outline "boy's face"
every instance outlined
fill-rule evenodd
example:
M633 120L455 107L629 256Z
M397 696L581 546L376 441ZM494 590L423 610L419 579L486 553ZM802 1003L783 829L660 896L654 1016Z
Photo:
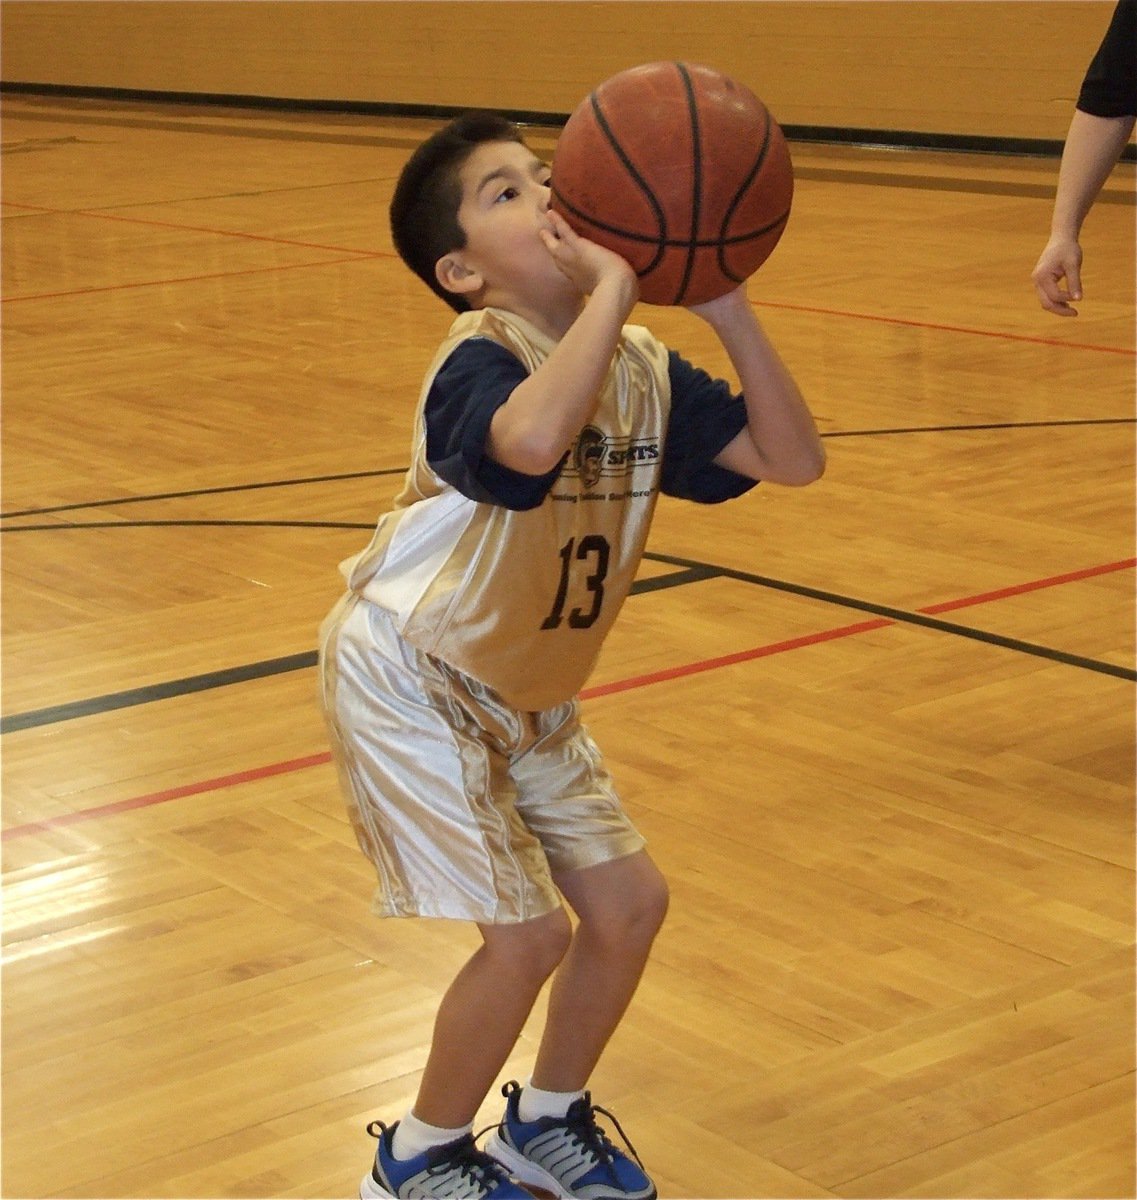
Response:
M475 148L458 173L463 193L457 217L466 237L466 246L440 260L439 268L444 286L464 291L475 304L507 307L525 314L565 303L579 304L579 293L554 263L539 234L539 229L549 229L550 169L525 146L515 142L487 142ZM459 266L445 277L447 263Z

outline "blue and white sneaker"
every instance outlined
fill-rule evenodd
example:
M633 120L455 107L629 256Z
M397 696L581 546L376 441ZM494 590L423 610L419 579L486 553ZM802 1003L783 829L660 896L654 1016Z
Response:
M486 1144L486 1153L496 1159L518 1183L542 1188L565 1200L653 1200L657 1196L655 1185L642 1168L642 1164L615 1117L605 1110L592 1105L589 1092L573 1103L564 1118L544 1117L532 1122L522 1122L519 1115L520 1086L513 1080L502 1088L507 1100L505 1116ZM614 1146L596 1120L597 1112L611 1119L633 1158Z
M440 1200L533 1200L532 1195L512 1182L507 1173L496 1161L478 1149L471 1133L455 1141L431 1149L408 1160L396 1159L391 1151L395 1124L389 1127L379 1120L367 1125L367 1131L379 1141L372 1171L363 1178L360 1187L360 1200L425 1200L430 1197Z

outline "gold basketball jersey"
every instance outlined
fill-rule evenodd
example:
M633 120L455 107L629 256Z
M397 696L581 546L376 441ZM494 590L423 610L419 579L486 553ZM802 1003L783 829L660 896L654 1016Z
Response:
M436 475L426 460L425 404L435 375L460 341L488 337L514 354L530 373L545 360L555 344L525 320L504 310L484 309L459 316L428 371L417 408L411 466L392 510L381 518L368 549L342 566L350 588L393 614L399 633L416 646L486 684L517 709L538 712L579 692L631 587L644 549L657 496L671 398L666 348L645 328L625 326L593 419L582 429L548 495L538 507L522 511L470 499Z

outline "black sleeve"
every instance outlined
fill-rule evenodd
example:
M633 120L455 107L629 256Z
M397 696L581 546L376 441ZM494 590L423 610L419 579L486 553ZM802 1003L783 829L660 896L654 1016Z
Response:
M716 503L742 495L754 486L756 481L714 464L713 459L746 427L747 417L744 399L732 393L728 384L693 366L672 350L669 354L669 371L672 399L663 460L661 489L665 494L702 503Z
M425 404L426 452L427 462L437 475L470 499L520 510L539 507L559 474L561 464L545 475L533 476L509 469L493 461L484 451L493 414L528 375L524 365L504 347L488 338L471 338L460 343L435 375Z
M1137 0L1119 0L1104 38L1086 73L1077 102L1077 109L1093 115L1107 118L1137 115Z

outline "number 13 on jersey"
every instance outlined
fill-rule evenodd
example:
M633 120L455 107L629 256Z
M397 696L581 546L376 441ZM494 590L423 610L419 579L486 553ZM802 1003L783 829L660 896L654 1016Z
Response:
M568 623L571 628L585 629L593 625L600 615L604 594L603 584L609 568L610 548L607 538L593 533L580 539L570 538L559 551L561 566L559 584L551 612L541 625L542 630L558 629L563 622L570 589L576 590L575 585L583 587L589 607L574 606L568 613Z

